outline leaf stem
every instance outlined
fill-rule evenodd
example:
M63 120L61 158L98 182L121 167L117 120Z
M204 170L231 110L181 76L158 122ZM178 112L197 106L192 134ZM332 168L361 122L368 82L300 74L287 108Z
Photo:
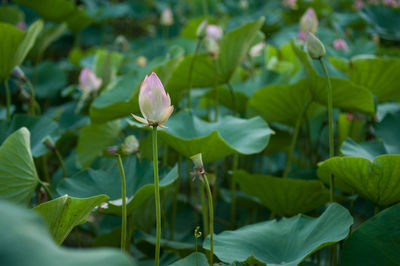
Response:
M47 194L49 199L52 200L53 198L52 194L50 190L44 182L39 179L38 180L39 184L43 187Z
M63 175L63 177L64 179L67 175L66 168L64 162L60 153L58 150L58 149L55 148L54 151L60 163L62 169Z
M28 85L30 92L31 101L30 106L30 114L32 115L36 115L36 108L38 111L39 116L40 114L40 107L36 100L35 95L35 91L33 86L31 82L27 79L26 82L27 86Z
M187 101L187 109L189 109L190 111L191 105L191 96L192 80L192 76L194 65L195 60L197 56L198 51L202 40L201 39L197 39L196 45L195 48L191 62L189 68L188 84Z
M153 126L152 138L153 142L153 153L154 175L155 191L156 223L156 238L155 259L155 265L158 266L159 264L160 249L161 227L161 217L160 196L159 182L158 167L158 157L157 136L157 126Z
M333 118L333 94L330 80L329 75L327 69L323 60L323 58L320 58L319 60L323 69L325 75L328 88L328 110L329 132L329 158L335 157L334 156L334 145ZM330 178L330 201L333 202L334 200L334 177L331 173Z
M6 94L6 119L9 120L10 120L11 114L10 110L11 100L11 95L9 86L8 81L9 80L5 80L4 83Z
M295 127L294 134L293 134L289 150L285 169L283 174L283 178L286 178L288 175L290 171L293 154L295 149L298 136L300 130L304 115L306 112L311 102L312 101L308 101L304 106L299 115L296 122Z
M201 183L198 188L200 196L201 203L202 209L203 226L204 236L207 236L209 232L209 219L207 209L208 209L205 201L204 190L204 185L201 181L200 183Z
M209 217L209 221L210 241L210 265L214 265L213 264L214 244L213 241L214 216L213 207L212 197L211 188L206 174L203 174L203 178L205 182L207 192L208 196Z
M126 250L126 245L127 235L126 237L127 229L127 217L126 196L126 179L123 165L121 157L119 154L116 154L118 162L119 170L120 170L121 182L121 188L122 208L122 218L121 239L121 251L125 252Z

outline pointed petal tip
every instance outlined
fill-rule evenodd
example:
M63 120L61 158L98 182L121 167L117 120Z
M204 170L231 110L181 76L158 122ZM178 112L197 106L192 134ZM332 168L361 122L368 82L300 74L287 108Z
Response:
M148 124L148 121L145 119L141 117L135 115L131 113L131 116L137 120L138 121L145 124Z

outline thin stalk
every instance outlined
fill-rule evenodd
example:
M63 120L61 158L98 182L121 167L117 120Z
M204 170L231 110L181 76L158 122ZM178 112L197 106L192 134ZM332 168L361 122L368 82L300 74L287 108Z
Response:
M209 0L202 0L203 15L206 17L208 17L208 5L207 1Z
M47 156L45 153L41 159L41 165L45 181L49 183L50 183L50 175L48 171L47 164Z
M157 126L153 126L152 138L153 142L153 153L154 175L155 191L156 223L156 238L155 259L155 265L158 266L159 264L160 249L161 227L161 217L160 196L159 182L158 167L158 157L157 136Z
M236 100L233 87L229 81L227 84L227 85L231 93L232 101L233 116L236 116Z
M210 265L213 265L213 259L214 249L213 236L214 228L213 226L214 222L214 218L213 205L211 189L208 179L206 174L203 174L203 178L205 182L207 193L208 195L209 219L210 243Z
M191 110L190 109L191 107L191 97L192 79L192 74L195 60L197 56L198 51L201 43L201 39L197 39L197 40L194 52L193 57L190 64L189 69L188 84L187 101L187 109Z
M200 265L198 263L198 250L197 237L195 237L196 252L195 255L196 253L195 257L196 255L196 266Z
M44 182L40 180L38 180L39 184L43 187L47 194L49 199L52 200L53 198L52 194L50 190Z
M123 165L121 157L119 154L116 154L118 162L119 170L120 170L121 182L122 211L122 218L121 239L121 251L125 252L126 251L127 229L127 217L126 196L126 179Z
M66 168L63 160L61 155L57 149L54 149L54 151L58 159L62 169L63 174L63 178L65 178L67 175Z
M303 117L308 108L310 101L308 101L304 106L296 122L294 133L292 137L291 144L289 149L288 156L285 169L283 174L283 178L285 178L287 177L291 167L291 164L295 147L296 147L297 138L301 128L301 124L303 120Z
M200 183L201 183L198 187L199 192L200 196L201 203L202 209L203 226L204 236L207 236L209 232L209 226L208 220L209 222L208 212L207 212L208 210L205 199L204 192L204 185L201 181Z
M219 105L219 97L218 82L218 70L217 61L218 60L214 59L214 81L215 99L215 122L218 121Z
M8 84L8 80L5 80L4 84L6 93L6 119L9 120L10 120L11 114L10 110L11 100L11 96L10 89Z
M324 62L322 58L319 60L323 69L325 75L328 88L328 109L329 129L329 158L335 157L334 156L334 138L333 133L334 135L333 128L333 114L332 116L333 108L333 99L331 83L329 77L329 75ZM334 200L334 177L332 174L330 177L330 201L333 202Z
M231 201L230 220L230 225L233 230L236 226L236 182L232 174L231 179ZM234 154L233 156L232 169L232 173L236 170L237 170L239 158L239 156L238 154Z
M35 92L34 88L32 84L28 79L26 82L27 86L28 85L30 92L31 101L30 108L30 113L31 115L35 115L36 114L35 110L38 109L38 114L40 114L40 107L37 102L35 96Z

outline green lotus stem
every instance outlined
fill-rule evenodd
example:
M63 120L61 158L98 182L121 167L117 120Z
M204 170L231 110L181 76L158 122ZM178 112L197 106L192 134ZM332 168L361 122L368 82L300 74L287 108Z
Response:
M127 229L127 216L126 195L126 179L123 165L121 157L119 154L116 154L118 162L119 170L120 170L121 182L121 188L122 208L122 218L121 239L121 251L125 252L126 251Z
M231 181L231 201L230 220L230 225L233 230L236 226L236 182L232 174ZM233 173L236 169L237 170L239 158L239 156L238 154L234 154L233 157L232 167L232 171Z
M190 111L191 105L191 96L192 80L192 76L194 64L202 40L198 38L196 44L192 59L189 68L188 84L187 101L187 109L189 109Z
M217 61L218 60L214 59L214 80L215 78L214 82L215 98L215 121L218 121L218 117L219 109L218 111L219 102L219 98L218 81L218 70Z
M328 109L329 129L329 158L335 157L334 156L334 141L333 122L333 114L332 116L333 108L333 96L331 84L330 80L329 75L324 62L322 58L319 59L325 75L328 88ZM333 202L334 200L334 177L331 173L330 178L330 201Z
M205 17L208 17L208 5L207 0L202 0L203 13Z
M62 169L63 174L63 178L67 177L67 174L65 165L61 155L58 150L59 149L54 149L54 151L58 159Z
M293 155L295 149L298 136L299 132L300 132L301 126L303 119L304 115L306 112L310 103L310 101L308 101L304 106L300 113L298 118L297 119L295 126L294 134L293 134L289 150L285 169L283 174L283 178L285 178L288 176L291 166Z
M234 91L233 87L229 81L227 84L227 85L231 93L232 101L233 116L237 115L236 114L236 100Z
M49 183L50 181L50 175L48 171L47 164L47 156L46 154L40 159L41 165L41 169L42 169L45 181Z
M201 183L198 188L200 196L201 203L202 209L203 227L204 235L207 236L209 232L209 224L208 209L205 201L204 190L204 185L201 181L200 183Z
M5 80L4 84L6 93L6 119L9 120L10 120L11 114L10 110L11 100L11 95L9 86L8 81L9 80Z
M35 115L36 114L35 110L37 109L38 110L38 114L40 114L40 107L36 100L35 95L35 91L33 86L31 82L27 79L26 84L28 85L30 92L31 101L30 108L30 113L31 115Z
M209 218L209 222L210 242L210 265L213 265L214 244L213 242L214 222L214 218L213 205L211 189L208 179L206 174L203 174L203 178L205 182L207 192L208 196Z
M156 218L156 238L155 259L155 265L158 266L159 264L160 249L161 227L161 216L160 195L159 181L158 168L158 157L157 136L157 126L153 126L152 138L153 142L153 153L154 175L155 190Z

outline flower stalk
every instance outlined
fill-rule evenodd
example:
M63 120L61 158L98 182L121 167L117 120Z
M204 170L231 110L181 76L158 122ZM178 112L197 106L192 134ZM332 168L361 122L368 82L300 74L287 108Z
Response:
M159 264L160 249L161 227L161 214L160 193L159 185L158 164L158 157L157 136L157 126L153 126L152 136L153 144L153 155L154 173L155 193L156 215L156 239L155 260L155 265L158 266Z
M121 239L121 251L125 252L126 250L127 230L127 217L126 196L126 179L123 165L121 157L119 154L116 154L121 178L121 188L122 208L122 218Z

